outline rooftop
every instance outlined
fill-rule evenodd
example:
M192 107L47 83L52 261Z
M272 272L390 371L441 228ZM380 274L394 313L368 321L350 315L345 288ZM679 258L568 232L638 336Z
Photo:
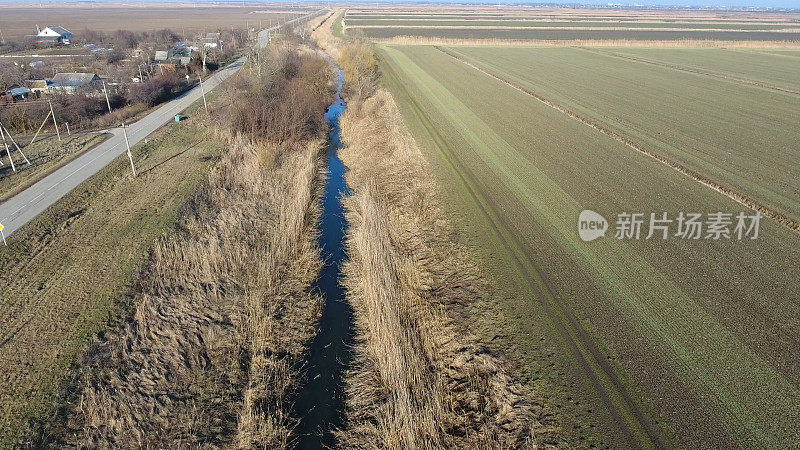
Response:
M97 75L93 73L57 73L51 80L53 85L58 86L84 86L91 83Z

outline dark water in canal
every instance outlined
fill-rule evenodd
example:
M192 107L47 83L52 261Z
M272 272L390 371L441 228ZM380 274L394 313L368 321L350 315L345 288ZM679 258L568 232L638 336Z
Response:
M295 406L295 413L302 419L297 431L299 436L298 449L316 449L333 447L334 441L332 430L344 425L344 390L343 375L350 360L353 341L353 314L349 304L345 300L344 289L339 285L340 265L345 259L344 242L347 225L340 199L350 194L344 179L345 167L336 153L341 146L339 120L346 106L340 95L344 79L342 71L334 67L338 74L335 80L338 87L334 103L329 107L325 117L330 126L328 145L326 154L328 170L323 199L319 243L324 263L318 279L312 288L324 297L324 305L317 335L312 342L305 370L307 383L301 387Z

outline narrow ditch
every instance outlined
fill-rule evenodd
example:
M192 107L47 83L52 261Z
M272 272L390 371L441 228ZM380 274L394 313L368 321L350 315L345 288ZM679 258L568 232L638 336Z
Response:
M344 73L328 58L337 73L335 80L337 87L335 100L324 116L330 127L326 154L327 172L322 204L323 208L319 228L319 244L322 250L323 267L312 289L324 297L324 305L317 336L312 341L305 369L306 380L298 395L294 410L300 421L297 431L298 436L297 449L333 448L335 443L334 430L343 426L345 415L344 382L343 375L350 360L354 340L353 311L345 299L344 289L339 283L340 267L345 258L344 243L347 226L341 198L350 194L344 178L345 168L337 153L341 146L339 120L346 106L340 95L344 82Z

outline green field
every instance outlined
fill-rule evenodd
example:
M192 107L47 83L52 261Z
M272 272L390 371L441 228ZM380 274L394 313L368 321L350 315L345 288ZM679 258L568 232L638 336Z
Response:
M772 221L763 220L758 240L617 240L610 234L591 243L582 242L577 235L577 218L582 209L594 209L612 222L620 212L667 213L672 219L680 212L740 212L744 207L529 95L434 48L419 46L381 46L384 77L402 106L404 117L435 169L448 208L469 241L480 250L491 278L499 281L497 307L508 320L484 332L497 346L523 363L528 384L551 397L570 439L580 446L596 443L613 447L679 444L685 447L787 447L800 440L796 425L800 412L800 354L798 347L800 252L798 236ZM630 97L647 96L633 107L650 114L645 102L660 102L665 111L647 121L660 123L655 129L622 113L625 125L638 124L641 137L656 129L654 143L670 141L662 135L672 127L690 135L699 123L710 123L708 151L724 140L715 132L718 120L732 120L728 96L746 95L747 106L755 111L729 132L732 143L746 131L758 134L764 124L749 125L770 107L786 107L773 91L692 75L704 81L692 83L680 72L638 63L576 49L450 48L516 82L525 82L566 105L603 119L624 105L622 93L600 83L600 77L625 85ZM741 143L736 158L721 159L731 173L742 163L737 176L751 185L771 185L753 173L764 159L778 171L794 170L784 153L795 146L764 153L765 134ZM671 124L675 117L693 113L703 105L710 120ZM688 86L687 90L659 90L660 85L677 79ZM756 146L764 157L758 160L746 145ZM687 159L694 147L683 147Z
M367 37L375 39L389 39L402 36L416 36L428 38L467 39L533 40L650 40L659 41L692 40L749 41L800 41L800 33L796 32L742 31L701 31L683 30L679 31L626 29L620 30L571 29L557 30L538 30L534 28L505 29L497 28L411 28L407 27L385 28L350 28L347 20L348 29L362 29Z
M607 53L671 68L720 77L742 82L776 88L800 93L800 51L772 49L768 52L763 49L698 49L686 48L664 49L640 48L607 49Z
M794 219L800 218L800 148L800 131L796 118L800 116L800 95L766 89L741 83L619 58L605 52L585 49L531 48L471 48L453 47L449 51L594 121L642 146L696 171L713 181L756 200ZM739 51L713 50L694 54L698 58L707 53L707 66L726 74L730 67L745 67L749 77L759 80L769 80L780 75L761 75L756 68L738 59ZM764 59L771 60L777 74L788 73L800 67L797 62L764 55L762 67L770 65ZM665 58L676 53L673 49L667 49ZM653 50L648 54L660 56L661 51Z

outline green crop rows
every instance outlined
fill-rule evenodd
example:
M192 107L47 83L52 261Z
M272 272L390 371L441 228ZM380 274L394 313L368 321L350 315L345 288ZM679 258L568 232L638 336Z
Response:
M786 121L799 115L797 98L773 90L575 48L443 48L465 60L461 62L438 48L421 46L382 46L383 70L414 134L432 162L453 216L484 256L489 274L500 283L500 308L508 319L506 350L517 349L530 372L531 385L558 398L562 414L600 423L598 432L613 447L639 442L646 445L675 442L687 447L732 445L736 442L756 447L785 447L800 441L796 421L800 414L800 360L798 347L800 247L797 235L774 222L764 219L758 240L691 241L678 239L616 240L612 233L591 243L582 242L577 233L577 217L584 208L596 211L611 221L621 212L666 213L673 218L680 212L743 212L743 206L529 95L463 62L471 63L603 124L765 200L796 214L800 210L789 194L798 184L797 125ZM730 71L716 50L706 70ZM541 345L535 335L546 334L557 350ZM646 57L660 60L655 51ZM782 77L762 79L777 83Z

